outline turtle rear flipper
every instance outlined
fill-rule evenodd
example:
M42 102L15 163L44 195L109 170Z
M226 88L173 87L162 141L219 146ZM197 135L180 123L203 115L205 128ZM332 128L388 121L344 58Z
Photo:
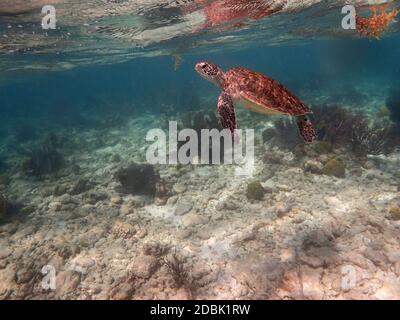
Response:
M315 140L316 136L316 132L310 120L305 116L299 116L297 119L297 123L300 133L303 138L307 143L311 143Z

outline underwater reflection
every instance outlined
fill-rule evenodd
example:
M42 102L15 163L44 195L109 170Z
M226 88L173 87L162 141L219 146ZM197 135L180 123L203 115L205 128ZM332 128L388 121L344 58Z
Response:
M262 19L282 10L284 6L281 1L242 0L219 0L210 2L205 0L195 0L196 4L202 7L202 11L206 17L206 23L204 27L226 25L232 28L239 28L245 25L245 21L249 19L254 20ZM183 12L188 12L194 6L183 8Z

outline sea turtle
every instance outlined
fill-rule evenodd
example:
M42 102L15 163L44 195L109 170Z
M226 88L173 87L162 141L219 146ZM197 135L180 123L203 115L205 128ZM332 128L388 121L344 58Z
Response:
M243 68L234 68L224 73L219 67L214 64L207 62L200 62L196 64L195 69L202 77L216 85L222 90L218 100L218 109L219 119L222 127L229 129L234 137L234 131L237 127L235 111L234 106L240 105L253 112L269 115L278 114L293 116L297 117L297 123L300 133L306 142L310 143L314 141L316 133L312 124L306 115L313 112L295 96L291 93L282 85L276 81L262 74Z

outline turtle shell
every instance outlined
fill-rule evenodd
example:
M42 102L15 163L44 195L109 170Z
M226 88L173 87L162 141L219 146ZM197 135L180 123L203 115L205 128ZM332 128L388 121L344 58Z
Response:
M259 113L270 114L284 114L288 115L299 116L311 113L312 111L287 89L278 82L262 74L243 68L235 68L228 71L225 75L225 89L236 103L239 103L251 111Z

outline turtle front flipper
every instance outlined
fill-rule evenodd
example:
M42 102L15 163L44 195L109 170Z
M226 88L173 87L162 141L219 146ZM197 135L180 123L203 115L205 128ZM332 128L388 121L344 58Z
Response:
M234 137L235 133L235 131L234 131L237 127L235 111L234 107L233 102L229 94L224 91L219 97L218 102L218 110L219 120L222 127L231 131L232 137Z
M301 116L297 117L297 123L300 133L303 138L307 143L311 143L315 140L316 136L316 132L310 120L305 116Z

